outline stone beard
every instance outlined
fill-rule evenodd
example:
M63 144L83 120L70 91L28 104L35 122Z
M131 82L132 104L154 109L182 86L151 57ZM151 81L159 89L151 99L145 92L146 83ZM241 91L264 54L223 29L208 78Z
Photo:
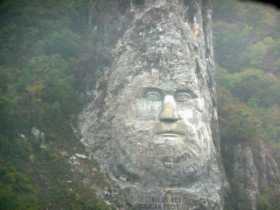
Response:
M192 209L219 210L223 209L223 200L221 196L223 185L223 175L218 161L219 155L214 144L212 125L211 124L216 117L216 108L213 102L213 95L210 90L209 83L208 61L195 44L190 44L190 40L195 41L187 35L191 33L190 27L181 24L181 18L172 13L162 17L164 21L150 22L153 18L148 18L158 13L157 9L151 11L133 24L133 29L126 32L114 50L114 58L111 70L97 90L95 99L84 113L81 122L81 131L84 143L100 166L102 172L110 178L113 194L106 198L120 208L141 210L164 209L188 210ZM145 24L149 22L149 27Z
M111 96L111 103L118 105L112 109L113 114L111 131L112 133L111 151L114 151L112 158L113 163L110 167L110 171L115 178L143 184L148 186L152 183L156 186L186 186L204 174L208 172L209 163L213 158L212 156L215 152L210 125L211 117L209 113L208 101L211 99L209 93L204 93L200 91L198 81L195 75L195 71L189 72L187 77L174 78L173 75L161 73L154 69L150 72L144 72L136 76L130 80L126 87L123 88L118 95ZM176 71L172 72L176 75Z

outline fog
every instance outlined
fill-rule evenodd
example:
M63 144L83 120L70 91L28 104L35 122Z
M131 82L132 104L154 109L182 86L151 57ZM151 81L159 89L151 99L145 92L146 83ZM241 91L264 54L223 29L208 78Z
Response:
M100 169L99 165L85 147L78 124L81 115L96 95L96 87L106 89L100 81L109 72L112 65L112 56L120 52L112 51L128 22L124 18L114 19L115 12L121 17L128 14L132 17L137 9L144 7L145 2L124 0L103 2L96 0L66 0L62 1L48 0L17 0L13 1L3 0L0 4L0 185L0 210L58 210L123 209L102 198L109 196L110 179ZM227 185L224 195L226 204L224 210L279 210L280 162L280 13L275 7L258 3L229 0L214 0L213 5L213 43L215 63L215 76L214 87L217 100L213 102L218 111L219 137L217 150L222 155L220 161L227 179ZM104 195L98 195L96 186L104 188ZM184 1L191 5L196 5L195 1Z

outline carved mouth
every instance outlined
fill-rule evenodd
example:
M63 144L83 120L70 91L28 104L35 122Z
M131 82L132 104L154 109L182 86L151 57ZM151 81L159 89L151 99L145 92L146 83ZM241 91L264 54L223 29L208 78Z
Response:
M168 137L172 137L185 136L186 134L186 126L182 123L160 123L156 125L155 129L155 133L158 135Z
M157 135L160 135L166 137L175 137L184 135L184 133L176 131L161 131L157 133L159 134Z

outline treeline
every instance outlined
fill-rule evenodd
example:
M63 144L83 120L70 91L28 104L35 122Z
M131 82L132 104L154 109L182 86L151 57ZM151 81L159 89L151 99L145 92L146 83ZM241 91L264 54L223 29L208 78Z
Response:
M219 121L221 132L221 139L224 144L238 144L238 143L254 145L263 142L273 150L279 154L280 144L280 24L280 12L275 9L256 4L246 4L231 0L227 1L215 0L214 19L214 35L216 59ZM279 196L274 189L267 189L260 193L258 200L258 210L278 210L280 205ZM226 171L230 171L231 164L225 164ZM224 154L225 163L229 157L229 154ZM242 199L242 195L236 195L234 199Z
M261 138L274 145L275 147L280 146L280 108L280 27L279 23L280 19L280 13L272 8L262 6L255 4L236 3L236 1L216 1L214 25L215 49L217 63L217 79L219 95L219 103L220 118L222 129L222 137L233 140L237 139L241 141L253 141Z
M16 210L59 209L76 210L109 209L109 207L95 197L94 189L87 189L81 181L82 174L73 173L69 159L74 154L84 152L84 147L79 142L79 137L75 132L77 116L82 107L87 90L94 87L94 72L98 73L102 67L94 65L94 54L97 50L94 34L94 22L91 18L91 8L94 4L94 0L66 0L62 1L50 0L3 0L0 4L0 163L0 210ZM218 100L222 141L245 141L252 142L260 140L264 140L275 148L280 148L280 37L279 13L269 8L264 9L255 5L245 6L235 1L216 0L215 4L214 21L215 49L217 65ZM273 210L270 196L264 195L259 209ZM88 82L89 77L92 81Z
M75 153L83 152L83 147L79 144L78 137L74 132L77 115L80 111L83 100L81 96L82 81L78 80L80 72L76 69L84 58L90 41L90 30L88 26L89 0L66 0L62 1L50 0L5 0L0 3L0 133L0 210L23 210L64 209L71 210L109 209L106 205L95 197L94 190L85 188L78 174L72 171L69 159Z

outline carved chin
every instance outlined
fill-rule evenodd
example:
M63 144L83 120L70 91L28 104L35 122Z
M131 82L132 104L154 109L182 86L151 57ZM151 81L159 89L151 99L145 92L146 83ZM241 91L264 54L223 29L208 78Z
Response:
M178 156L168 156L154 157L154 159L146 159L145 161L136 163L128 164L120 163L119 167L117 171L113 172L115 178L122 182L133 183L141 183L145 184L149 183L152 185L168 185L170 184L175 186L176 185L189 184L198 180L199 180L204 171L206 164L201 164L201 161L189 156L190 155L186 153ZM158 178L160 174L160 179Z
M168 147L174 147L179 146L183 144L184 144L184 142L185 136L180 135L176 134L168 133L169 134L164 134L156 135L153 139L153 144L160 146L162 146L164 145Z
M174 137L165 137L162 139L162 137L159 137L158 141L164 141L166 143L158 144L154 144L147 148L140 149L134 152L129 150L122 154L118 162L121 167L121 171L123 171L119 173L125 172L125 174L134 174L140 177L144 177L151 176L161 174L165 177L176 176L178 180L180 177L185 178L188 176L195 176L194 174L198 172L200 168L206 165L206 161L207 157L203 155L198 153L196 149L193 145L189 145L178 143L185 140L180 135L180 138ZM166 142L167 141L173 142L168 145Z
M136 131L132 129L126 129L126 136L121 135L116 132L115 141L111 142L111 148L109 151L113 154L107 155L114 158L110 160L115 169L109 168L107 169L112 172L114 177L120 181L137 182L143 183L150 182L157 182L170 184L183 183L189 180L197 179L198 175L207 162L208 157L205 152L205 145L201 145L197 142L204 142L200 139L195 139L194 136L179 133L171 132L156 134L149 131ZM162 178L157 181L159 174Z

